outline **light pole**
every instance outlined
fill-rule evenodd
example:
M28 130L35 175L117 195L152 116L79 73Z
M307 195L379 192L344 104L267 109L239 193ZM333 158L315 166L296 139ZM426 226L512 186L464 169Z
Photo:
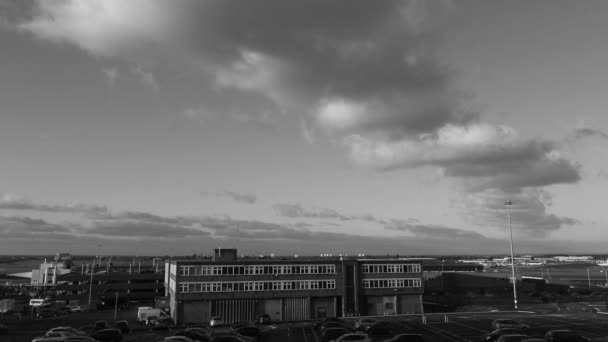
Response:
M117 315L118 299L118 292L116 292L115 295L115 303L114 318L115 323L117 320Z
M513 203L509 200L503 204L507 206L508 212L508 222L510 233L510 247L511 261L512 275L513 287L514 309L516 310L518 309L517 304L516 281L515 274L514 262L513 243L512 231L511 218L510 208L512 204Z
M90 281L89 296L88 301L89 307L89 311L91 311L92 291L93 279L94 265L91 265L90 276ZM97 245L97 250L96 261L97 263L97 258L99 254L99 252L101 245Z

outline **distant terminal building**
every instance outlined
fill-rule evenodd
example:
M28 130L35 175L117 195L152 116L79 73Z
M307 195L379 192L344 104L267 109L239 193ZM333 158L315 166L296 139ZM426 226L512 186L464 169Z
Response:
M205 260L173 260L166 263L165 268L166 294L169 298L171 317L178 323L207 320L213 316L221 316L226 322L249 321L264 313L270 315L273 320L300 320L339 316L362 315L389 315L421 312L421 297L423 290L422 263L414 259L366 259L355 257L297 258L283 259L279 258L251 259L238 258L236 249L215 249L213 258Z
M71 265L72 267L72 259L69 253L57 253L55 256L53 261L49 262L45 259L40 265L38 269L31 270L30 272L26 272L11 274L9 275L12 276L24 278L30 278L30 285L38 287L51 287L57 285L58 277L72 272Z
M106 297L115 299L117 294L124 301L133 300L154 302L155 298L164 296L164 270L161 266L151 269L136 267L124 267L110 266L110 258L105 267L101 266L101 261L96 258L95 262L78 266L72 265L72 259L68 253L57 253L53 261L49 262L45 259L38 268L28 272L9 274L16 277L30 278L30 286L32 290L45 291L51 291L59 296L73 298L77 297L86 300L91 292L93 303L101 301Z

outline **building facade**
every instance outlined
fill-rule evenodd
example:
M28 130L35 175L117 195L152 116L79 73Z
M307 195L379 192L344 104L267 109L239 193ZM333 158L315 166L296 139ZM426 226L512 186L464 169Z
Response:
M289 259L238 259L234 249L217 249L212 260L174 260L166 263L165 279L171 314L174 320L179 323L205 321L214 316L221 316L225 322L250 321L265 312L274 320L298 320L355 315L389 315L421 312L421 296L423 292L421 263L411 260L387 259L327 258L312 260L304 257Z

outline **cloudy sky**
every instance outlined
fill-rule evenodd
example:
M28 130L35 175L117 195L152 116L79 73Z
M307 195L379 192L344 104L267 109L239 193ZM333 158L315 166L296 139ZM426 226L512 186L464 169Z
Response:
M608 1L508 1L478 0L450 1L267 0L261 1L44 0L34 1L1 0L0 11L0 253L93 253L99 244L103 254L178 254L207 253L216 246L235 247L245 254L389 253L406 255L508 253L508 216L504 201L512 200L511 214L516 253L607 253L608 217L603 196L608 188L608 96L605 83L608 78Z

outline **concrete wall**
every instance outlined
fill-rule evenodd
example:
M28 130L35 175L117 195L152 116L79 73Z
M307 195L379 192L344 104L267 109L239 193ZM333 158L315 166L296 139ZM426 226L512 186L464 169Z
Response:
M336 312L336 308L335 297L320 297L314 298L314 296L311 300L311 318L317 318L336 317L337 313Z

